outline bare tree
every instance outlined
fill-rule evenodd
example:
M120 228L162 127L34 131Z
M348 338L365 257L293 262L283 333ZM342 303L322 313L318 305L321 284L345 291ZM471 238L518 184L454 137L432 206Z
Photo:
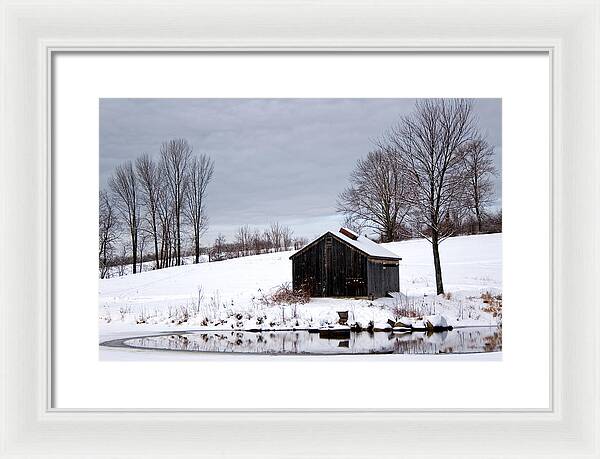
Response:
M171 266L173 239L172 235L174 216L171 196L167 188L166 181L161 179L159 182L157 206L158 228L157 230L160 236L159 256L161 269L162 268ZM162 163L159 168L159 176L164 178Z
M396 239L397 228L401 225L409 210L409 204L406 198L411 191L407 185L406 175L401 171L402 163L397 160L397 155L384 147L371 152L363 159L359 159L350 177L350 185L338 196L337 211L344 214L353 227L370 228L378 232L383 242L389 242Z
M136 170L142 192L142 202L145 208L148 221L148 228L153 239L154 249L155 264L156 270L160 268L160 261L158 239L159 241L159 222L158 209L161 192L159 170L158 166L146 153L136 159Z
M359 234L363 233L365 227L363 221L354 216L350 214L346 214L343 221L342 226L351 230Z
M189 167L188 178L186 190L186 201L184 211L186 217L192 228L193 235L195 263L199 263L200 251L200 239L208 227L208 223L205 211L205 196L207 187L212 178L214 171L214 162L206 155L202 155L194 157L189 161Z
M262 238L262 242L263 250L265 253L269 253L275 246L272 237L270 229L266 229L263 231Z
M144 252L146 245L147 240L148 242L149 234L146 232L142 231L141 230L138 238L139 256L139 272L143 272Z
M269 239L271 243L273 248L276 252L280 251L282 242L282 228L278 222L272 222L268 230Z
M100 278L105 278L110 277L110 269L109 265L114 253L114 245L118 238L118 223L117 216L107 192L103 190L99 194L99 270Z
M496 174L496 170L494 166L493 159L494 149L488 144L486 140L480 138L467 143L464 148L464 157L466 172L469 181L469 185L466 190L466 202L469 209L474 215L477 221L477 231L479 234L482 230L482 222L486 207L491 203L491 199L494 191L492 180L492 176Z
M255 228L252 232L251 237L251 241L252 253L256 255L262 253L265 244L263 239L259 230Z
M121 249L121 254L119 258L119 263L117 267L117 272L119 277L123 276L126 274L126 270L128 246L126 244L122 244Z
M161 159L161 167L166 183L166 187L172 203L174 230L174 244L176 265L181 265L181 238L182 216L185 203L186 191L188 184L188 167L192 157L192 148L185 139L174 139L162 144L160 149Z
M281 229L281 241L283 246L283 250L289 250L292 245L293 235L293 230L288 226L282 226Z
M223 234L219 233L216 238L212 250L212 256L209 261L220 261L226 259L226 246L227 242L225 237Z
M464 194L468 183L464 158L465 145L477 137L470 102L463 99L428 99L417 102L414 113L403 118L399 124L391 130L389 137L390 147L396 152L396 156L406 174L411 194L405 197L411 208L409 216L418 232L432 243L437 293L444 293L442 273L439 251L439 244L453 233L453 226L449 224L451 216L460 214L464 209Z
M235 239L239 249L241 256L246 256L250 254L250 250L252 242L251 240L252 234L250 227L248 225L244 225L239 227L235 235Z
M502 232L502 210L500 210L495 213L491 215L487 218L487 226L489 227L489 231L492 232Z
M110 188L115 198L115 204L123 222L127 225L131 241L132 257L132 272L136 274L137 252L138 248L137 246L140 218L139 219L140 207L138 192L138 183L132 162L129 161L117 166L114 173L109 182Z
M302 248L306 245L308 244L308 240L306 238L302 237L298 237L293 240L293 246L294 250L298 250Z

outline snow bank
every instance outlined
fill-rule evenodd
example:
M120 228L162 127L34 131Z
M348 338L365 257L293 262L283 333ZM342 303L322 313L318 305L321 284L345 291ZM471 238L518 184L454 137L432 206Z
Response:
M445 317L439 313L435 315L423 316L423 322L426 328L430 329L437 328L444 328L448 327L448 323Z

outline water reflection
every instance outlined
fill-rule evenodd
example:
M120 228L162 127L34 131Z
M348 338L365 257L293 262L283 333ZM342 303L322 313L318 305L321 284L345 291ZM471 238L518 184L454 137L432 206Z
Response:
M387 353L408 354L473 353L502 351L502 329L493 328L467 328L435 333L431 332L398 333L392 332L352 332L347 336L323 338L319 333L311 333L307 331L281 331L259 332L232 331L192 332L177 334L167 334L125 339L120 341L119 345L137 348L199 352L228 353L271 354L382 354Z

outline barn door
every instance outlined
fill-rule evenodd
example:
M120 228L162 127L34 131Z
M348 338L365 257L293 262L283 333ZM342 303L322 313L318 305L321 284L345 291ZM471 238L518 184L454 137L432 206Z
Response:
M333 276L332 255L332 237L328 236L325 240L325 275L326 279L325 284L325 291L324 296L332 296L333 287L332 289L334 274Z

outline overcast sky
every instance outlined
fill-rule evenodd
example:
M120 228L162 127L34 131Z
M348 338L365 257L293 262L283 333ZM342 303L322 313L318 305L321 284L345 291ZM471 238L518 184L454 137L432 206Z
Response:
M143 152L158 158L160 143L173 138L186 138L197 153L206 153L215 160L215 174L208 188L207 205L209 228L204 241L212 241L220 231L230 239L238 226L245 224L264 227L274 220L292 226L296 235L310 238L340 226L343 217L335 213L336 197L347 184L348 177L356 161L373 149L374 141L379 137L403 115L411 113L416 99L100 99L100 185L104 187L115 166L126 160L133 160ZM475 99L473 105L480 129L495 148L495 161L499 171L501 163L501 99ZM501 176L495 180L497 206L501 207Z

